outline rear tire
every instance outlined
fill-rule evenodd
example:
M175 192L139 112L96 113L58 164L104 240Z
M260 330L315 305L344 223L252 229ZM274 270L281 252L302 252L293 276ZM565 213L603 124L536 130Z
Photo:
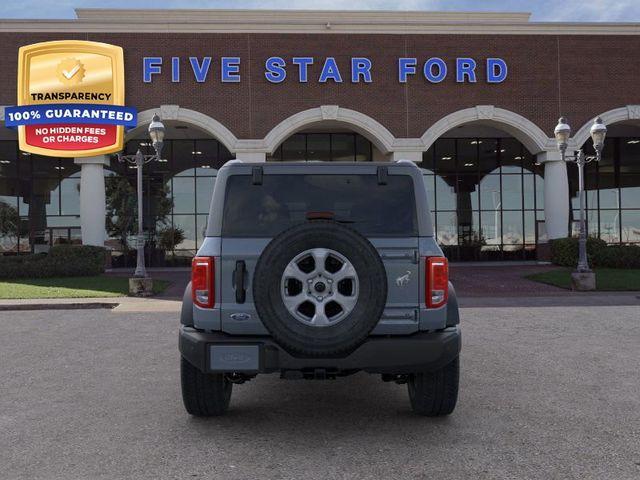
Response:
M185 359L181 356L181 384L183 401L186 411L190 414L199 417L207 417L223 415L227 411L230 401L232 390L232 383L227 380L223 374L207 374L200 371Z
M408 381L408 391L411 404L413 411L417 414L431 417L449 415L454 411L457 402L459 383L459 356L449 364L436 371L411 374Z

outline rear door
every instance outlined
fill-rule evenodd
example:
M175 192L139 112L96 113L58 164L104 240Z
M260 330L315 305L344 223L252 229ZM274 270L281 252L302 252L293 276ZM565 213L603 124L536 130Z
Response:
M257 261L267 244L280 232L296 224L304 223L310 213L322 213L358 231L370 240L379 253L386 269L388 289L387 302L381 322L374 330L375 334L405 334L418 330L419 295L418 232L413 180L411 175L388 175L381 181L375 167L365 169L366 174L352 172L363 172L362 167L349 171L329 166L290 167L294 173L281 166L266 168L258 183L251 175L232 175L227 179L222 228L220 275L220 300L222 331L235 334L268 334L260 321L253 302L252 281Z

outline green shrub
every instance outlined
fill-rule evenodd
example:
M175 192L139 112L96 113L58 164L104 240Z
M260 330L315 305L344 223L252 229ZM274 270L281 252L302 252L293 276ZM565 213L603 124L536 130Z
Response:
M640 246L630 245L607 245L605 241L594 237L588 237L587 242L587 255L590 267L623 268L640 268ZM578 238L566 238L551 241L551 261L555 264L562 266L575 267L578 261Z
M613 268L640 268L640 246L636 245L611 245L598 252L594 256L594 266Z
M56 277L89 276L99 275L104 272L106 250L102 247L69 245L58 245L51 248L48 254L43 253L17 256L0 256L0 278L35 278Z

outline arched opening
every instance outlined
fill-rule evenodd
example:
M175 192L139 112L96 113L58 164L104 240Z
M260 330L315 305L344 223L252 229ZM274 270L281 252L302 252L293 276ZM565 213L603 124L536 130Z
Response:
M640 244L640 119L627 119L607 124L608 130L601 161L589 163L585 168L586 220L588 234L599 238L610 244ZM571 234L578 235L579 228L579 204L577 167L569 163L568 168L569 190L571 203L570 214ZM581 143L585 153L590 156L594 153L591 138ZM576 140L580 141L584 138L576 134Z
M264 141L268 154L267 161L383 161L388 159L395 139L385 127L371 117L356 111L332 105L327 105L303 111L285 119L277 125L265 136Z
M17 132L8 128L0 128L0 254L11 255L46 251L53 245L81 242L79 201L80 167L70 158L48 157L21 152L18 147Z
M519 139L515 138L498 124L489 125L487 121L474 121L449 129L431 143L419 166L425 170L425 180L430 196L430 204L439 243L452 261L505 260L522 260L535 258L536 248L542 234L540 224L544 222L543 167L536 164L536 157Z
M267 155L267 161L354 161L358 162L367 161L384 161L388 159L372 141L365 136L349 128L343 124L329 121L310 125L284 139L272 153Z
M199 126L178 120L163 120L166 131L161 161L153 161L143 166L144 231L149 234L146 248L147 266L187 266L202 242L214 184L218 169L233 156L224 143ZM135 198L136 178L136 166L120 162L113 155L109 168L105 169L105 180L107 211L107 245L112 251L113 267L130 267L135 265L135 220ZM124 150L124 154L134 154L139 147L144 154L154 153L144 124L128 135ZM123 222L121 211L126 212L130 218Z

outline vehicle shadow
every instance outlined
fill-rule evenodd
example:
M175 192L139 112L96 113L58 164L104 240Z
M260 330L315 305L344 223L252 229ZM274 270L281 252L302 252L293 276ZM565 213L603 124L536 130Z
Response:
M406 385L382 382L380 376L360 373L344 378L322 381L305 380L293 381L281 380L275 375L258 378L246 384L235 386L229 410L225 416L205 419L192 418L189 422L196 431L204 435L224 427L239 429L243 425L255 435L305 431L317 438L325 436L347 435L357 432L358 436L377 435L408 426L424 431L425 426L447 425L454 422L455 415L447 417L435 418L422 417L413 413L410 406Z

